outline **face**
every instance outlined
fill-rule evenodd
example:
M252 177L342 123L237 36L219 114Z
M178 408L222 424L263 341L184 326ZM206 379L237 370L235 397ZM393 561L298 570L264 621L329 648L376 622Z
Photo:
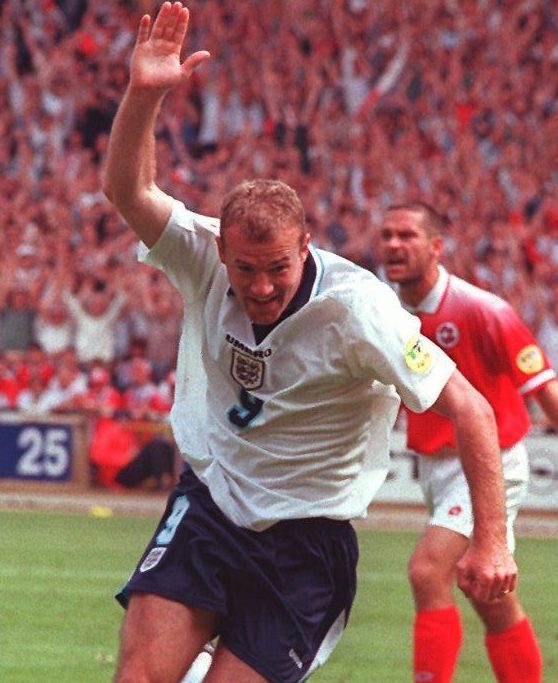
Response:
M302 278L303 266L308 254L309 235L306 234L301 244L299 231L295 228L287 229L278 237L262 243L250 243L240 229L233 225L228 228L224 238L218 238L218 247L221 260L226 267L232 290L253 323L262 325L271 324L278 320L296 293Z
M438 236L429 236L426 230L422 227L424 219L420 211L405 209L395 209L386 213L380 234L379 249L379 255L388 280L407 286L418 285L431 278L437 271L437 264L442 248L442 238Z

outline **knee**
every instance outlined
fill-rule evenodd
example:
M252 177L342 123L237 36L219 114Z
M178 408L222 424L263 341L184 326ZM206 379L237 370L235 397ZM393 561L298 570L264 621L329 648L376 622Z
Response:
M112 683L151 683L153 679L147 669L143 660L134 652L129 651L125 646L121 651L116 673Z
M413 588L423 588L436 581L436 571L434 563L429 559L423 555L415 553L410 559L408 565L408 579Z
M516 595L511 594L502 599L489 602L480 603L472 601L473 606L488 632L502 632L507 630L524 619L526 615Z
M120 667L115 676L113 683L164 683L169 680L170 675L164 666L154 667L145 663L128 661Z
M112 683L150 683L150 679L146 677L139 674L139 672L135 672L131 670L122 670L117 673Z

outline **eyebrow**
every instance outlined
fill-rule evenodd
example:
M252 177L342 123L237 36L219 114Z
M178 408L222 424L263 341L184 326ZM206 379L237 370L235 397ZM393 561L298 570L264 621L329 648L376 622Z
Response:
M289 255L286 255L282 257L269 263L266 267L275 267L279 265L283 265L289 263L291 259ZM234 264L241 265L247 265L253 267L254 264L243 260L242 258L238 258L234 260Z

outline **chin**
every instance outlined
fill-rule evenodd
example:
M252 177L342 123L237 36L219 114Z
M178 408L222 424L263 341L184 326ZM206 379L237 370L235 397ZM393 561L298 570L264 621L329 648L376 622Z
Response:
M397 268L391 269L385 267L385 274L388 279L393 282L400 282L405 279L405 273L401 269Z
M280 317L283 311L283 309L280 310L275 307L266 311L259 309L248 311L249 316L253 323L259 325L270 325L276 322Z
M277 316L258 316L252 317L251 315L251 320L253 324L260 325L270 325L274 324L278 320L280 316L276 315Z

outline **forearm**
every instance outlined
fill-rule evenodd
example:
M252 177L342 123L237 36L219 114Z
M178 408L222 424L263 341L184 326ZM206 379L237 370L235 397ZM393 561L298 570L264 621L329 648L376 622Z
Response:
M163 96L156 93L128 88L119 107L112 126L106 163L105 189L110 199L116 203L129 201L130 196L139 195L156 180L155 142L154 131Z
M469 486L475 525L472 539L484 545L492 543L503 544L506 539L506 520L505 497L500 448L498 442L497 427L493 411L484 397L470 385L457 370L447 384L434 407L439 412L452 420L455 428L461 462Z
M180 58L189 18L189 10L180 3L164 2L153 24L148 13L141 18L136 42L130 64L130 82L114 121L109 143L104 188L108 197L146 245L150 248L157 241L170 215L172 208L172 198L165 194L156 184L155 123L165 93L188 81L193 70L210 55L207 51L197 51L181 62Z
M116 115L111 132L106 163L104 187L106 194L117 209L138 234L150 247L157 239L170 214L172 200L156 186L155 127L157 116L164 96L163 92L128 88Z
M537 401L546 416L554 428L554 429L558 431L558 379L554 379L542 386L535 395Z
M473 539L482 544L501 544L506 542L506 518L505 493L501 454L498 444L497 428L493 412L487 402L464 406L454 421L461 462L469 487L474 519Z

